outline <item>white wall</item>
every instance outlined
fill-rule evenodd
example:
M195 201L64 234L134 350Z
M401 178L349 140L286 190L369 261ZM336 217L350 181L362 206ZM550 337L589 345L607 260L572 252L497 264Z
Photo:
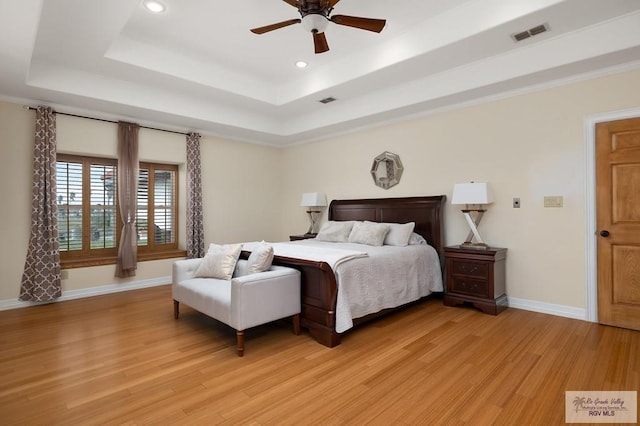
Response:
M373 197L391 197L445 194L450 199L453 184L471 181L486 181L490 183L496 200L490 207L480 226L481 235L490 245L508 247L507 270L507 294L511 297L577 308L585 308L585 201L586 175L584 121L586 117L600 113L640 107L640 71L636 70L458 109L286 149L283 204L291 206L282 217L283 225L290 234L304 232L307 224L303 209L298 207L300 194L309 191L326 192L329 199ZM373 158L385 150L399 154L405 169L400 184L388 190L377 188L369 174ZM458 208L447 204L445 211L446 244L457 244L464 241L468 228ZM564 197L564 208L543 208L544 195L560 195ZM512 209L512 197L521 197L521 209Z

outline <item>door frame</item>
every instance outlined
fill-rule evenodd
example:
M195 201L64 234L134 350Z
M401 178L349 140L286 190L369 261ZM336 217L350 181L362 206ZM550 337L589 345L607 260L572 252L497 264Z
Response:
M596 137L595 127L598 123L640 117L640 108L617 111L590 116L585 119L585 137L586 147L585 151L586 171L585 219L585 271L586 283L585 320L591 322L598 322L597 287L597 239L596 216L596 183L595 179L596 161L595 151Z

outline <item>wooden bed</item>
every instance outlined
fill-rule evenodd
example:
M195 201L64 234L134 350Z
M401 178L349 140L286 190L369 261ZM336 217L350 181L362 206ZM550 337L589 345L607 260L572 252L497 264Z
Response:
M376 222L386 222L399 223L416 222L415 232L423 236L429 244L435 248L443 266L443 248L444 242L442 209L447 196L436 196L397 198L346 200L333 200L329 207L329 220L337 221L356 220L366 220ZM294 267L302 272L301 290L302 304L301 323L319 343L332 348L341 342L341 334L335 331L337 288L335 274L327 263L276 256L273 264ZM373 314L353 321L355 325L360 324L378 315Z

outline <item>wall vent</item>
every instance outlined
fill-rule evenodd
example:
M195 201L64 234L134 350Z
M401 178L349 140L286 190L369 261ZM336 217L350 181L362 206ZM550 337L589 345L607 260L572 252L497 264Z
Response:
M329 97L319 100L320 103L327 104L336 101L337 99L333 97Z
M549 25L546 23L531 28L527 30L512 34L511 36L514 41L518 42L545 32L549 30Z

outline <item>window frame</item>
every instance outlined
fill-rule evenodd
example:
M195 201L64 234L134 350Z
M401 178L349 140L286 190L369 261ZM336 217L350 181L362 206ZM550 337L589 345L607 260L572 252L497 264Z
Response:
M172 235L173 242L165 243L156 243L155 226L147 226L148 235L147 240L147 245L143 246L138 245L138 257L145 258L154 254L174 251L178 249L178 183L179 169L177 165L145 162L140 162L139 165L140 170L149 170L147 202L147 220L148 224L155 223L155 172L159 170L166 171L170 171L174 175L173 186L173 201L171 205L172 215Z
M105 157L98 157L57 153L56 162L82 163L82 250L60 250L61 268L66 269L104 265L116 264L118 251L123 223L120 214L117 190L117 184L114 193L114 198L116 217L115 233L116 245L112 248L91 248L91 213L87 217L85 212L91 212L91 178L90 165L103 165L114 166L117 175L117 159ZM179 233L179 186L178 182L179 174L179 166L174 164L168 164L145 162L140 162L140 169L149 169L151 174L156 170L169 170L174 174L172 211L173 243L155 244L155 231L152 226L147 240L152 242L146 246L138 246L137 261L146 261L182 257L186 257L186 251L178 249ZM151 184L154 179L150 179L149 186L151 194L147 196L149 212L153 212L153 191Z

